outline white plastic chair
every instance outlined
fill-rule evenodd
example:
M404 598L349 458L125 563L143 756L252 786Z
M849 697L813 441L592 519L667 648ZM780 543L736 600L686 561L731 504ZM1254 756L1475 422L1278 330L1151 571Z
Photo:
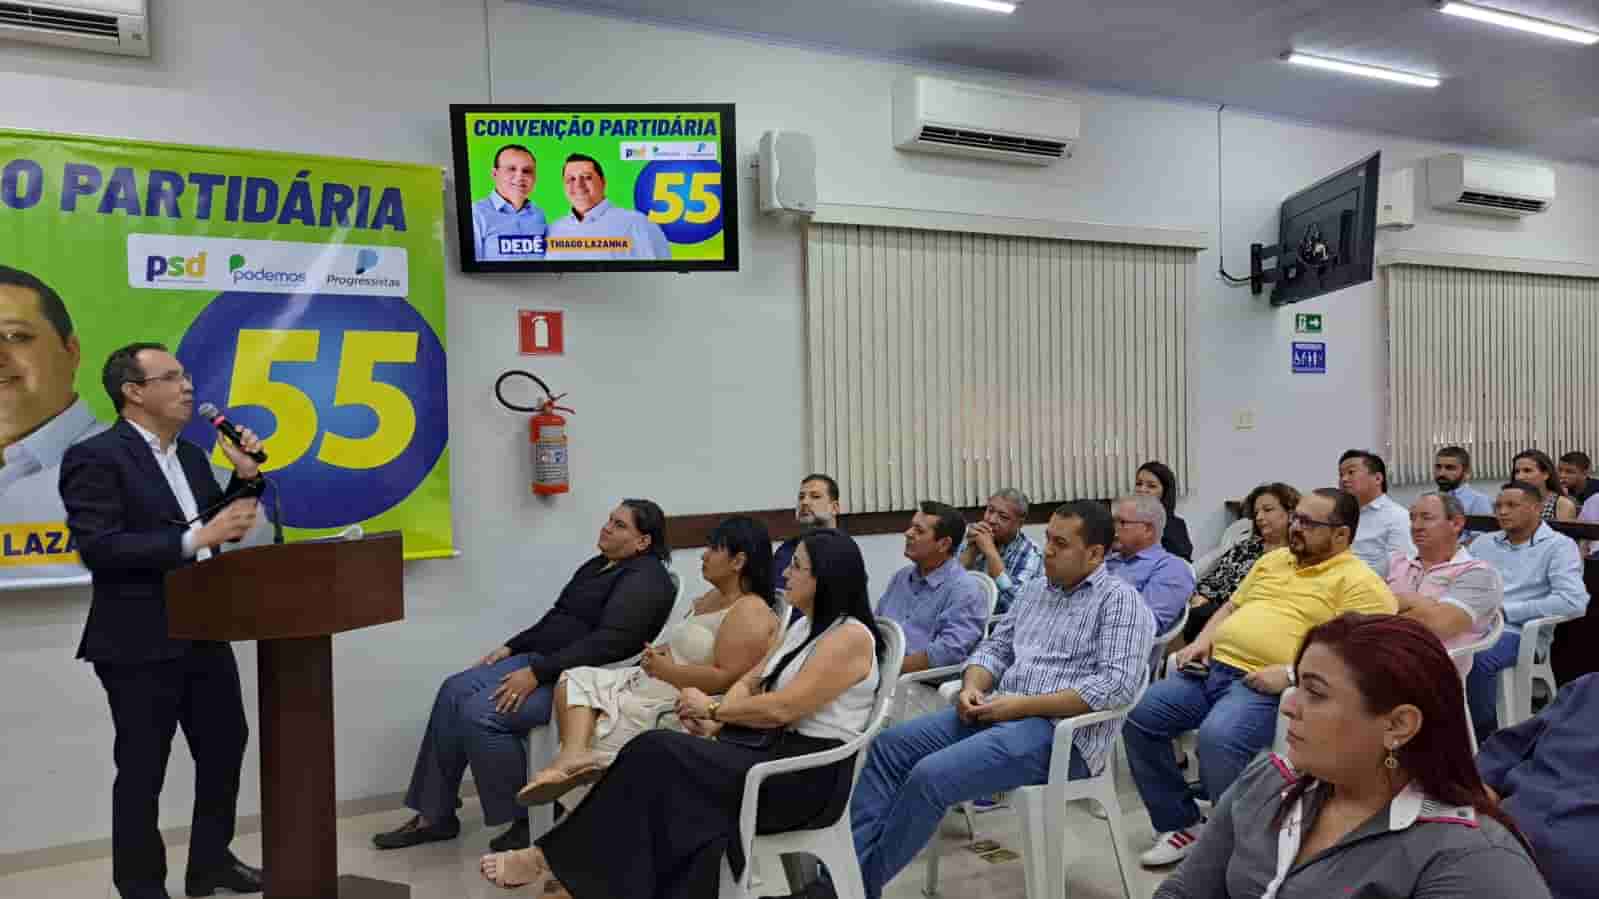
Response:
M1476 654L1489 648L1498 642L1504 630L1505 622L1502 609L1495 609L1488 633L1478 640L1449 650L1450 659L1457 662L1463 659L1469 662ZM1478 748L1478 741L1472 720L1469 699L1465 703L1467 728L1471 751L1474 757ZM1463 686L1467 675L1462 675ZM1466 669L1469 673L1469 664Z
M1559 624L1578 619L1579 615L1539 617L1523 625L1516 666L1501 671L1498 676L1497 718L1499 727L1503 728L1512 726L1532 717L1533 685L1535 681L1542 681L1547 687L1550 701L1557 695L1557 687L1548 652L1539 654L1545 631L1552 633Z
M768 779L781 774L824 767L854 755L851 793L864 765L870 743L884 726L897 689L899 672L904 656L905 636L898 624L880 616L876 622L886 642L880 667L880 685L866 731L851 741L826 751L756 764L746 775L739 822L739 837L745 863L742 875L735 879L724 857L719 895L723 899L746 899L752 895L757 858L770 862L768 869L775 869L782 854L803 853L813 855L828 868L838 899L865 899L866 893L854 845L848 802L839 818L824 827L767 834L756 834L760 786Z
M530 730L527 739L529 779L554 759L559 751L559 735L554 720L547 724ZM685 614L694 599L685 592L685 583L677 572L667 569L676 590L673 606L661 630L653 642L659 642L661 635ZM531 838L536 840L554 825L554 806L552 802L529 808L529 828ZM630 658L602 666L606 668L622 668L637 664L641 653Z
M946 703L940 703L929 695L940 683L960 675L965 668L965 660L954 664L935 667L900 675L896 697L890 717L891 724L906 721L935 710ZM987 605L985 619L992 625L998 600L998 589L993 579L983 572L968 572L969 576L978 582L984 593Z
M1156 635L1152 649L1148 681L1152 683L1159 677L1165 676L1169 662L1169 657L1166 653L1166 648L1170 642L1182 634L1190 615L1192 607L1185 602L1181 616L1168 631Z
M1024 876L1027 899L1052 899L1063 895L1066 889L1065 862L1067 839L1064 814L1067 802L1092 799L1102 807L1111 833L1112 847L1127 898L1134 897L1125 850L1121 808L1115 783L1116 756L1121 752L1119 740L1112 740L1100 772L1084 779L1068 779L1074 734L1078 728L1125 719L1141 698L1146 685L1141 685L1131 704L1061 720L1055 725L1047 783L1018 788L1011 794L1022 821ZM940 857L935 848L927 853L924 896L937 896ZM961 687L958 682L942 686L940 694L952 702Z

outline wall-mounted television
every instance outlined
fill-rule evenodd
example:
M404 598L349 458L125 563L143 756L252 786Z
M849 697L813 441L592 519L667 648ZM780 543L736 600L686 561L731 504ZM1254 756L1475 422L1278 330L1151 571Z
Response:
M1269 248L1255 243L1251 249L1251 279L1253 292L1259 295L1265 283L1274 282L1271 305L1296 303L1374 279L1375 232L1380 170L1380 153L1376 153L1320 181L1282 201L1279 217L1279 243ZM1276 268L1264 268L1263 261L1276 256Z
M734 105L685 103L640 105L451 105L451 121L461 266L465 272L614 271L732 271L738 269L738 188Z

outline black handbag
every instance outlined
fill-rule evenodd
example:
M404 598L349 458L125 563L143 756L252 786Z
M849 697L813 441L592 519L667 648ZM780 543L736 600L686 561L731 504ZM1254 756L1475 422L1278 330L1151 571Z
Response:
M753 728L732 724L724 724L716 737L717 741L757 750L767 750L776 746L785 732L782 728Z

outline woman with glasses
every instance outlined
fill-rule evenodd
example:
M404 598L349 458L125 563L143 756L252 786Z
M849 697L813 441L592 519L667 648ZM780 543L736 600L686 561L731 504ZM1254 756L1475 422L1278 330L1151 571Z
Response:
M1174 513L1178 490L1175 475L1167 465L1158 461L1149 461L1140 466L1135 475L1134 493L1152 496L1160 501L1166 512L1166 526L1160 543L1166 551L1192 562L1193 546L1185 521Z
M1539 488L1543 498L1542 519L1546 521L1575 521L1579 511L1574 501L1566 495L1553 460L1543 451L1528 448L1515 456L1512 465L1512 479L1529 483Z
M542 881L544 896L602 899L716 896L724 855L735 875L744 869L736 838L746 773L757 763L836 748L867 729L879 685L879 658L885 647L870 606L865 565L855 541L837 530L823 529L805 534L786 571L786 598L801 614L776 647L717 702L695 687L683 690L676 708L689 734L655 729L629 742L583 802L530 849L482 857L482 876L505 889ZM828 766L779 776L763 786L757 828L765 834L835 822L847 806L854 768L853 756Z

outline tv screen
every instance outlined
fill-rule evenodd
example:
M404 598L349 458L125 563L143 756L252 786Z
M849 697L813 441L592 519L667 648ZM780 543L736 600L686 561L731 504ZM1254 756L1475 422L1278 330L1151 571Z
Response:
M650 105L451 105L451 119L461 265L464 272L527 271L730 271L738 269L737 176L734 107L730 104L656 104Z
M1276 264L1277 280L1270 300L1274 306L1300 302L1329 292L1371 280L1374 275L1374 248L1380 165L1380 152L1324 179L1285 200L1280 208L1279 251Z

